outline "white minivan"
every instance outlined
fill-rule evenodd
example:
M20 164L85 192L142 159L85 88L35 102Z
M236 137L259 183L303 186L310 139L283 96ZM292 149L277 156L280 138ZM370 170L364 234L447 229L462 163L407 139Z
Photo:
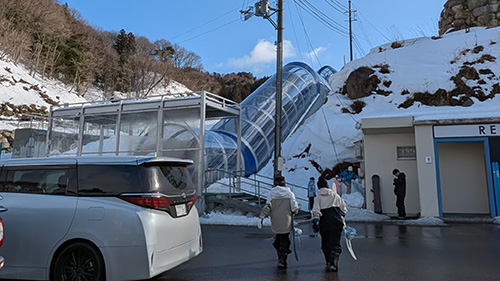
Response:
M4 239L0 253L5 259L4 267L0 271L0 279L63 280L133 280L150 278L168 270L202 253L202 237L198 214L195 206L196 194L191 178L192 161L170 158L116 156L118 157L59 157L0 160L0 216L5 227Z

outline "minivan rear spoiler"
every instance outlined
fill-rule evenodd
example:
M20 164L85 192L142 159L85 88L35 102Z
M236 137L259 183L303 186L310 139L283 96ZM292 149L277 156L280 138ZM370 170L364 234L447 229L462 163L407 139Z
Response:
M194 161L190 159L185 159L169 157L157 157L153 158L138 158L136 162L140 165L155 163L161 163L172 164L177 163L183 165L189 165L194 164Z

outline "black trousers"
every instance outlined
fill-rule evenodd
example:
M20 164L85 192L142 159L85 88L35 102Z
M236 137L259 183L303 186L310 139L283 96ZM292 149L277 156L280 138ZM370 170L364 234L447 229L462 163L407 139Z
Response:
M322 226L320 223L320 234L322 239L321 242L321 248L325 258L325 262L331 262L332 255L340 255L342 251L340 241L342 233L342 229L336 226L332 227L333 226Z
M321 248L327 263L332 261L333 256L337 256L341 254L342 250L340 241L343 229L343 223L341 217L338 213L338 208L332 207L330 208L320 210L324 214L320 218L319 224L321 239Z
M314 203L314 197L308 197L309 199L309 211L311 211L313 207Z
M273 243L273 245L277 252L278 256L283 255L287 255L291 252L290 248L291 242L289 237L289 233L285 233L287 234L277 234L275 235L275 239Z
M404 200L405 196L397 196L396 205L396 206L398 210L398 216L401 217L406 217L406 213L405 209Z

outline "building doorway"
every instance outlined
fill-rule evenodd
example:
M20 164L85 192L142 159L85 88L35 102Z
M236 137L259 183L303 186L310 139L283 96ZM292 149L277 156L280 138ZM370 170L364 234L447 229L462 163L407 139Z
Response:
M440 193L440 203L443 216L450 215L490 215L489 192L484 143L483 141L469 141L465 142L437 142L438 159L438 189Z

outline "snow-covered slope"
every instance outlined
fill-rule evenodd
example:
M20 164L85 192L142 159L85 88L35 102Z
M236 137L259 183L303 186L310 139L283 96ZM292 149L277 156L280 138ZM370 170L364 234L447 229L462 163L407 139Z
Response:
M41 78L38 74L33 77L29 75L29 71L21 64L15 64L7 58L3 57L0 61L0 117L5 120L0 120L0 130L15 130L17 122L10 122L4 119L17 119L20 115L28 110L31 112L42 114L47 111L52 104L77 103L91 101L99 101L103 99L103 92L95 88L91 88L83 95L78 94L73 86L64 84L58 80ZM150 95L176 94L191 92L187 87L175 81L171 81L168 87L158 87L152 90ZM126 97L126 94L120 94L119 96Z
M79 96L69 87L58 81L54 80L41 79L37 76L34 77L30 76L28 70L21 65L17 65L4 58L0 60L0 100L1 110L0 114L3 119L16 119L20 117L20 113L26 113L29 106L31 112L35 111L41 114L48 111L50 104L82 102L86 100L83 97ZM0 122L0 129L5 130L12 130L16 128L16 122L12 123L4 120Z
M49 101L67 103L82 102L86 100L78 95L71 88L56 80L43 79L36 75L35 78L29 75L28 70L21 65L17 65L11 62L4 60L0 60L0 102L3 103L9 102L15 105L34 104L39 107L43 106L48 107L51 105Z

